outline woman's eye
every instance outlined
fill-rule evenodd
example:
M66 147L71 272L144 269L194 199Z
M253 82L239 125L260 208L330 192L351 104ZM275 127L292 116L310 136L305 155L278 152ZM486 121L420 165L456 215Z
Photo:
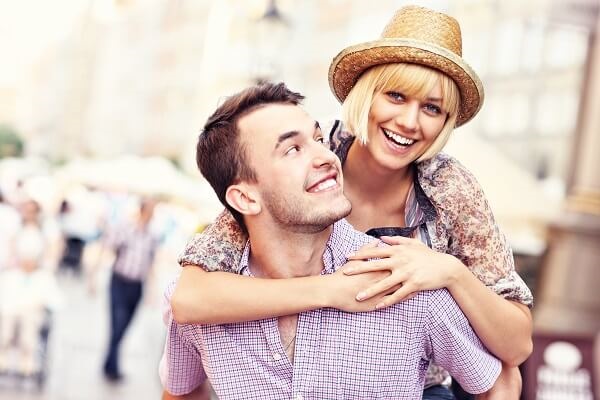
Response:
M322 137L317 137L315 140L318 142L323 144L327 142L326 141L325 138L321 136Z
M389 91L388 93L387 91L387 95L395 101L401 101L405 100L405 96L401 93L393 91Z
M432 104L425 104L424 109L428 112L435 115L440 115L442 112L441 108L439 106Z

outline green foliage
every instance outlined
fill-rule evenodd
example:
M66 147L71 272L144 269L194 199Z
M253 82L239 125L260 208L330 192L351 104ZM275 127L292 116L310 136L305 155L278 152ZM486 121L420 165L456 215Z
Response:
M24 145L23 141L16 131L12 127L5 125L0 125L0 158L11 157L23 157Z

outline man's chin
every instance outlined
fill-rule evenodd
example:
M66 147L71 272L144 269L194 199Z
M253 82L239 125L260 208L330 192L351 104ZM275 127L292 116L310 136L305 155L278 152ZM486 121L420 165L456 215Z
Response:
M350 214L352 210L352 206L350 202L347 198L342 199L344 200L340 200L339 205L335 204L330 204L328 209L332 214L333 221L332 223L336 222L341 219L346 217Z
M352 208L349 202L345 205L343 207L329 208L323 213L321 217L318 225L322 226L322 230L326 229L335 223L349 215L352 209Z

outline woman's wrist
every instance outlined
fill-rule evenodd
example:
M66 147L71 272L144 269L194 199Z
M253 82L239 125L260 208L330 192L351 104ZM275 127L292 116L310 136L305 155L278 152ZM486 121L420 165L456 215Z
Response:
M457 289L462 282L464 282L464 275L470 272L466 267L459 259L454 256L449 254L445 254L447 261L449 267L448 280L446 287L452 294L452 291Z
M319 308L326 308L324 307L336 308L336 298L335 293L334 278L335 278L333 274L327 274L323 275L315 276L313 284L314 290L314 295Z

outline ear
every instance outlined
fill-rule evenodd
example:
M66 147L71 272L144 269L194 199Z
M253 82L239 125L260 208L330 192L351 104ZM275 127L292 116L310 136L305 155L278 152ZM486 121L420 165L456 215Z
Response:
M257 215L261 210L258 193L253 186L246 183L240 183L228 187L225 198L228 204L243 215Z

